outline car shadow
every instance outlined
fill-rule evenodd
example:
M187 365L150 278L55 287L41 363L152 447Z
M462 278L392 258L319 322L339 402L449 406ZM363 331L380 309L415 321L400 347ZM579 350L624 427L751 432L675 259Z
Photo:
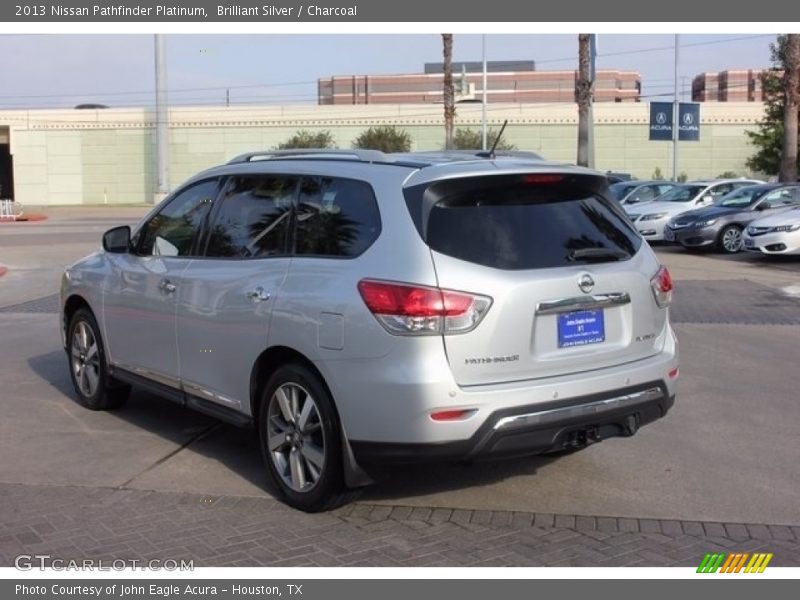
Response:
M255 431L241 429L199 413L134 387L127 403L120 408L106 413L109 417L122 420L140 429L159 436L214 462L220 463L270 496L277 497L277 491L266 476ZM434 493L488 485L517 476L534 474L540 467L553 461L555 457L530 457L463 463L432 463L373 468L368 472L377 484L365 489L360 497L364 500L400 500ZM57 350L27 359L32 372L59 392L56 401L80 406L73 389L63 351Z

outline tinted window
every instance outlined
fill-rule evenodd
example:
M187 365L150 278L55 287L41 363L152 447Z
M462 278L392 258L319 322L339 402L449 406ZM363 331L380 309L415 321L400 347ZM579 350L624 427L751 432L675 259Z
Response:
M735 190L721 198L717 202L719 206L730 208L745 208L751 205L769 191L769 188L758 187L754 186L747 186Z
M204 219L208 213L218 188L218 180L211 180L191 186L180 192L155 216L145 225L138 235L141 242L138 247L138 253L142 255L181 256L188 256L192 254L192 246Z
M373 191L367 183L355 180L323 177L303 178L298 201L295 247L295 254L340 257L350 257L359 255L371 245L379 235L381 228L379 212Z
M760 204L759 207L768 208L778 208L795 205L798 201L793 189L789 188L783 188L769 193Z
M624 259L634 255L642 242L622 215L606 201L584 190L558 185L533 185L507 184L501 187L496 186L464 190L448 195L446 191L430 212L427 230L427 242L433 250L456 258L491 267L506 269L544 268Z
M213 257L261 257L286 254L286 245L294 194L299 179L295 177L271 176L233 177L228 183L210 231L206 255Z
M705 186L699 185L683 185L674 187L659 198L659 201L680 202L688 202L694 199L696 195L705 189Z

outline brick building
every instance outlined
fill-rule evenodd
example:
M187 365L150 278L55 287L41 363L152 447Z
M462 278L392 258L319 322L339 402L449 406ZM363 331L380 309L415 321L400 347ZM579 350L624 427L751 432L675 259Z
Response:
M425 73L386 75L352 75L327 77L318 80L318 105L441 103L443 95L443 76L441 63L425 64ZM536 71L533 61L500 61L487 63L488 103L555 103L576 101L575 91L578 74L576 70L548 71ZM641 75L635 71L597 70L595 85L595 102L638 102L641 95ZM482 98L483 75L481 62L468 62L453 64L454 81L457 102L480 102Z
M762 69L742 69L716 72L706 72L695 76L692 82L692 100L698 102L761 102L765 100L761 80Z

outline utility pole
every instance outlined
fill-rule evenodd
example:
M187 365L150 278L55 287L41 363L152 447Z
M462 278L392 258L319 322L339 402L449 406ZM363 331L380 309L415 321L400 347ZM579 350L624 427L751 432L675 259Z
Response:
M785 94L784 119L784 130L779 180L783 182L796 182L798 178L798 111L800 111L800 34L787 34L784 82Z
M597 47L596 34L590 34L590 93L588 115L588 138L587 142L588 148L588 162L587 166L593 170L595 167L595 146L594 123L593 111L595 83L596 79L596 65Z
M679 114L679 93L678 89L679 81L678 76L679 54L679 34L675 34L674 39L674 94L672 127L673 141L673 153L672 180L678 182L678 156L679 134L680 123Z
M487 140L488 135L487 120L487 103L488 99L487 88L487 69L486 46L486 35L482 34L482 74L483 78L482 85L482 150L486 152L488 143Z
M576 84L576 98L578 106L578 134L577 165L586 167L590 167L590 142L591 128L590 123L592 115L591 111L592 97L592 48L591 34L579 34L578 39L579 43L578 78Z
M155 68L156 102L156 145L157 167L157 189L154 198L154 203L158 202L169 193L169 159L168 136L168 108L165 39L163 34L155 34Z
M229 88L226 88L226 100L225 98L226 107L229 107L230 105L230 92Z

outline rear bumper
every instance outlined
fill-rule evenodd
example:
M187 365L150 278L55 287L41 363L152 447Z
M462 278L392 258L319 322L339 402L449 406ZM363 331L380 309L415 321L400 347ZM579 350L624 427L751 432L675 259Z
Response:
M665 416L674 403L675 395L670 395L665 382L655 381L633 387L571 399L567 401L523 406L494 411L469 439L450 442L409 444L350 441L354 455L359 464L413 463L425 461L466 459L535 454L580 447L612 437L633 435L640 427Z

